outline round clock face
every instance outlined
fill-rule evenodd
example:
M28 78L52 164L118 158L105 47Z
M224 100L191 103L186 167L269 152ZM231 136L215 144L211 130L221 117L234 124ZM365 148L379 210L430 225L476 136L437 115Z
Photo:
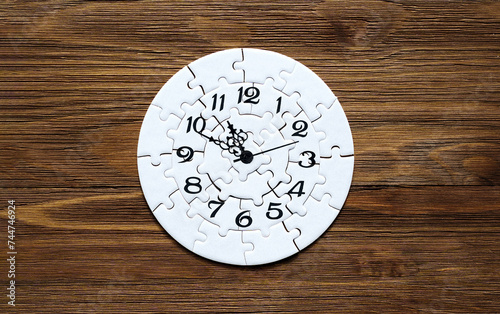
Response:
M144 118L138 145L138 166L141 185L148 204L157 219L167 232L182 245L201 256L220 262L238 265L258 265L280 260L296 253L315 241L333 222L343 205L350 187L354 162L352 137L347 119L338 100L324 82L309 69L297 61L275 52L246 48L221 51L201 58L182 69L167 82L155 97Z

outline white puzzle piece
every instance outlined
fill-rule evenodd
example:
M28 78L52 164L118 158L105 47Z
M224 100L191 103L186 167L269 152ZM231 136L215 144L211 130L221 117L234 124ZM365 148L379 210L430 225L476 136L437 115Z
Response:
M197 169L203 160L203 154L196 151L193 155L192 160L188 162L184 162L185 158L177 155L172 155L172 167L163 174L168 178L174 178L181 193L185 200L189 203L197 198L204 202L208 200L209 196L206 191L207 187L211 185L210 179L205 175L198 173Z
M275 225L280 223L288 218L292 215L288 208L286 207L290 200L290 196L286 194L280 197L271 192L267 194L263 197L263 204L259 206L255 205L251 200L241 200L241 210L249 212L248 216L252 218L252 224L245 228L238 228L241 230L259 230L264 238L270 236L270 228Z
M329 194L331 197L329 204L337 209L341 209L347 197L351 183L354 165L354 156L342 157L339 155L340 149L336 147L332 149L333 153L331 158L321 158L319 168L319 172L323 177L328 178L325 183L316 187L312 194L313 198L320 200L325 194Z
M349 156L354 154L354 149L351 131L345 114L338 100L336 99L332 106L328 108L323 105L319 105L317 108L321 115L318 119L313 122L314 128L328 135L323 138L320 142L320 151L321 157L331 157L332 147L335 146L340 149L340 155L345 156Z
M289 232L285 228L282 223L270 227L269 237L262 236L260 231L251 231L243 232L243 241L246 243L253 243L253 250L244 252L247 265L257 265L270 263L290 256L298 252L298 250L293 240L300 235L300 231L298 229L294 229Z
M162 111L160 116L162 120L166 120L173 114L180 118L184 117L184 113L180 106L184 103L192 104L204 94L200 87L196 86L192 88L188 86L188 83L194 79L194 76L186 66L179 71L170 79L167 82L160 90L153 100L152 105L162 108Z
M154 106L150 106L145 116L139 137L139 141L137 153L138 157L151 156L151 162L155 165L160 165L160 155L163 154L172 153L173 147L173 140L167 136L167 131L178 128L181 119L174 115L172 115L165 121L159 118L162 110L160 107Z
M306 209L303 205L317 185L325 182L325 177L319 175L319 167L317 164L308 168L301 167L299 163L289 162L288 165L287 172L293 179L288 183L283 183L274 188L275 193L280 196L287 194L291 197L291 201L287 205L290 210L294 213L297 213L301 215L305 215Z
M302 112L296 116L294 116L289 113L285 113L283 116L286 125L281 129L284 139L298 141L289 153L289 160L293 162L298 162L302 161L304 165L307 165L306 160L315 160L320 157L320 150L319 143L325 136L324 134L316 132L314 127L304 112Z
M221 51L198 59L176 73L162 88L148 109L142 125L137 152L140 182L148 205L161 225L178 242L198 255L218 262L237 265L257 265L275 262L292 255L308 246L324 233L336 218L345 201L351 184L354 161L352 136L347 119L338 100L325 83L303 64L275 52L245 48Z
M151 210L153 210L161 204L163 204L168 208L174 207L174 205L169 196L178 189L178 187L174 179L165 177L164 173L172 167L172 155L160 155L160 165L153 165L149 157L138 157L138 170L142 189L146 199Z
M189 86L192 87L201 86L206 94L219 86L219 79L224 78L229 83L242 83L244 74L242 70L235 70L233 66L235 62L241 62L243 57L241 49L230 49L208 55L197 60L187 66L191 70L195 77L192 81L189 82Z
M262 117L267 113L271 113L272 117L271 122L277 129L281 129L286 124L282 117L286 113L291 114L294 116L300 113L302 109L297 103L297 99L301 96L297 93L289 96L274 88L273 85L273 79L267 79L263 85L257 84L252 85L260 91L260 95L259 102L252 105L251 110L252 114Z
M200 226L204 220L201 216L188 217L186 213L189 208L189 206L182 197L178 191L173 193L170 200L175 204L175 207L171 209L167 209L163 204L154 210L153 213L158 221L167 232L178 242L189 250L193 250L195 241L201 241L206 239L206 236L198 231Z
M269 180L268 185L275 188L280 182L289 183L291 179L290 175L286 173L286 171L289 159L289 151L294 148L297 143L292 140L285 140L282 135L278 132L271 134L266 130L262 130L261 135L265 142L260 147L260 153L263 154L254 157L266 156L270 159L269 163L260 165L257 172L262 173L269 171L273 172L273 177ZM275 148L280 147L282 148L275 149Z
M297 63L292 74L284 72L283 71L282 76L287 82L283 91L286 95L291 95L298 92L300 95L298 102L311 121L313 121L320 117L320 113L318 112L316 107L318 104L322 104L326 106L330 106L336 98L334 94L321 78L319 78L316 74L301 63Z
M205 220L201 225L199 231L204 234L206 234L206 241L195 241L193 251L196 253L218 262L230 264L244 265L246 264L244 252L251 249L251 245L242 242L242 232L230 230L226 236L221 236L218 231L218 226L215 225Z
M321 236L328 228L335 219L339 213L339 210L334 208L329 205L330 195L325 194L319 203L314 198L310 198L306 201L305 206L308 210L306 215L302 216L295 214L285 220L284 223L287 229L291 230L300 228L300 236L294 240L299 250L302 250Z
M214 182L221 190L220 197L224 200L231 196L242 199L250 199L257 205L261 205L263 202L263 195L267 194L271 189L267 183L270 181L273 176L272 172L267 171L262 174L254 172L249 175L245 181L240 181L238 178L239 175L236 170L232 169L228 172L234 177L230 184L225 184L222 180Z
M186 114L181 121L177 129L173 129L167 132L168 137L174 140L174 149L178 149L181 147L189 147L195 151L203 151L208 140L196 131L201 129L206 124L205 120L200 117L201 113L205 108L201 102L197 101L192 105L184 103L181 107Z
M243 61L235 63L234 68L243 70L245 74L245 81L255 83L264 84L267 78L272 78L274 83L274 87L280 90L285 86L286 82L279 76L281 72L286 72L291 73L295 67L296 61L284 55L271 51L248 48L243 48Z
M222 236L226 236L229 230L239 230L239 227L236 222L236 217L239 213L241 209L240 207L241 199L230 197L225 200L220 200L218 190L212 185L207 190L210 196L208 202L203 202L198 199L192 200L190 209L188 212L188 216L193 217L196 215L200 215L206 220L220 227L218 233Z
M241 114L250 114L252 109L252 105L249 101L246 95L252 95L257 92L251 88L253 84L249 83L243 83L229 84L225 78L221 78L219 81L219 87L204 95L200 100L207 108L202 112L202 116L207 119L214 116L220 121L223 121L230 118L232 110L236 110Z

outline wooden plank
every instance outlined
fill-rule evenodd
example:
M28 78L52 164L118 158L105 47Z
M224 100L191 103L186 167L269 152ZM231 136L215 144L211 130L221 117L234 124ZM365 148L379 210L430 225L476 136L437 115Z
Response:
M339 313L379 312L500 313L500 224L499 188L500 182L500 32L500 3L496 1L384 1L378 0L273 2L257 0L238 2L216 1L4 1L0 5L0 200L0 230L4 230L0 250L6 257L7 200L16 199L17 287L17 310L21 312L222 312ZM355 169L351 191L339 218L318 241L296 256L274 264L248 268L221 265L196 256L176 243L155 220L143 198L137 174L135 154L140 127L147 107L161 86L183 66L209 53L238 46L275 50L302 62L320 75L340 99L351 125L355 148ZM0 286L7 288L8 263L0 261ZM12 311L5 295L0 302L0 312Z

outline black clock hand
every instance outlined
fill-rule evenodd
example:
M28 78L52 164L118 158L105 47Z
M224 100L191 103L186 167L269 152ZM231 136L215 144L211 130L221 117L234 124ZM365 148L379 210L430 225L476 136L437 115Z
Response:
M238 157L244 152L246 152L243 144L246 140L248 138L248 134L242 130L237 131L232 124L228 120L228 127L230 131L230 135L226 137L226 142L216 139L212 136L208 136L204 134L200 131L200 132L195 131L199 134L220 147L223 150L228 150L232 154Z
M256 154L252 154L252 160L254 156L255 156L269 152L277 149L282 148L296 143L299 141L295 141L290 143L289 143L276 147L263 151L260 152ZM248 163L250 162L245 162L245 160L242 160L243 158L237 158L239 159L235 159L234 162L237 162L241 160L244 162L244 163ZM249 153L251 152L246 151ZM248 156L247 158L249 158Z

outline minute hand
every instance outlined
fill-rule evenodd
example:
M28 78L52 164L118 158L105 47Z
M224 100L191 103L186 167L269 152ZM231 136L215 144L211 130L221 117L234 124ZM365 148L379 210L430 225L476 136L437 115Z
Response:
M298 142L299 141L296 141L289 143L276 147L263 151L262 151L258 153L252 155L255 156L262 154L278 149L294 144ZM236 162L240 161L239 157L238 159L235 159L234 162Z

